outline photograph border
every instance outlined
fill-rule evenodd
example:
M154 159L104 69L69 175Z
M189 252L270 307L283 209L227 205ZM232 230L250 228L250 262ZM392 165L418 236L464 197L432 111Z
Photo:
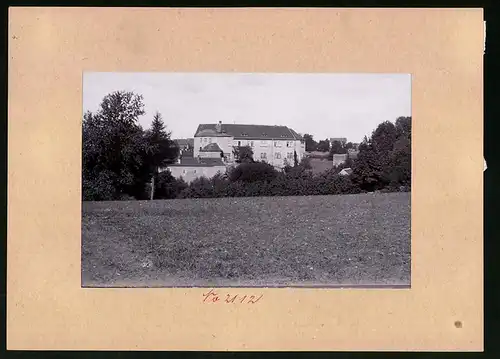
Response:
M483 9L267 9L9 8L8 207L7 349L201 350L453 350L482 351L483 345L483 175L482 89ZM412 271L411 291L364 290L264 289L264 300L253 306L229 306L203 303L201 289L80 289L81 147L81 74L83 70L125 71L288 72L402 72L412 73ZM437 148L441 161L431 162Z

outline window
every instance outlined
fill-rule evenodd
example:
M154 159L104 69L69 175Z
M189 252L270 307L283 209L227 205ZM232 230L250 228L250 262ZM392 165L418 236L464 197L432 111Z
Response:
M260 157L262 158L260 159L267 159L267 153L263 152L265 153L261 153Z
M238 146L241 146L241 141L238 141Z
M196 170L194 170L194 173L196 173Z
M293 159L293 153L292 152L288 152L287 154L287 158L289 159Z
M277 159L281 159L281 153L277 152L275 154L275 158Z
M250 141L250 146L253 147L254 147L254 141Z
M212 138L209 138L208 141L210 143L212 143Z
M186 172L185 168L183 171L183 174L187 173Z

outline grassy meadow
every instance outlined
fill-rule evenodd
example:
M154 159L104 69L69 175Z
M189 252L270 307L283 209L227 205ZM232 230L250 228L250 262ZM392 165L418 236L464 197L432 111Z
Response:
M82 286L87 287L252 286L363 286L367 285L410 286L410 193L369 193L353 195L324 196L263 197L102 202L82 202Z

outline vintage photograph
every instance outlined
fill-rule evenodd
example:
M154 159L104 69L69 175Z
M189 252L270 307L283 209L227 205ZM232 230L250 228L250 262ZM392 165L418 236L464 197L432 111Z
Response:
M156 73L85 72L83 77L82 146L82 210L81 265L83 287L268 287L409 288L411 284L411 75L375 73Z

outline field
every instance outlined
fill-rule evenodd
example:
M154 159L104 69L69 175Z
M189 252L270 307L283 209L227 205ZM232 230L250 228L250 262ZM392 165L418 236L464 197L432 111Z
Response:
M189 199L154 201L82 202L82 287L230 286L321 286L410 285L410 193L369 194L336 196L270 197L204 199Z

